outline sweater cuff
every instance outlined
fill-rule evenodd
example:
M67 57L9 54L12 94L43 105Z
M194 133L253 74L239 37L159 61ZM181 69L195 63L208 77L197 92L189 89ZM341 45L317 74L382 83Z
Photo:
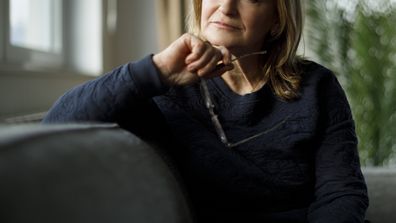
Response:
M140 94L145 97L152 97L164 94L169 90L169 86L164 83L163 82L160 77L160 72L157 68L153 62L152 58L153 54L147 56L142 59L135 62L129 63L128 68L129 66L129 71L137 89Z

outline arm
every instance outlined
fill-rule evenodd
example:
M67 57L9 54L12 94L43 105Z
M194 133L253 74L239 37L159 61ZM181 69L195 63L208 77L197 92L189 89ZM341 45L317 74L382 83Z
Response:
M232 68L232 66L226 66L216 72L211 72L221 59L225 64L229 64L231 59L231 54L223 47L216 48L194 36L189 34L185 34L174 42L166 49L152 57L147 57L139 61L122 66L99 78L74 88L61 97L50 110L43 121L44 123L57 122L116 122L122 127L127 129L139 135L150 135L153 129L158 129L159 122L161 123L161 115L153 101L152 97L163 94L171 86L190 84L200 79L199 77L205 78L214 75L220 75L224 72Z
M152 57L148 57L137 62L128 64L120 67L107 74L102 77L79 86L68 92L59 99L51 109L43 122L95 121L108 122L118 122L124 118L122 114L126 115L126 111L131 108L136 109L145 102L154 96L160 95L166 91L167 86L186 85L191 84L203 78L219 75L233 68L231 62L231 55L227 49L223 47L215 47L190 34L184 34L167 48L161 52ZM215 72L210 72L215 68L219 61L229 65Z
M161 113L151 98L154 96L162 94L167 91L168 87L160 79L160 75L158 70L153 63L151 56L148 56L143 59L117 68L101 77L76 87L69 91L57 100L44 119L43 123L91 122L107 122L116 123L121 127L139 136L148 141L161 143L166 136L166 125Z
M162 94L167 91L167 86L161 82L158 72L149 56L139 61L121 66L115 69L109 73L99 78L76 87L69 91L57 100L44 119L43 123L58 122L76 122L80 121L87 122L93 121L106 122L118 122L123 119L126 112L132 108L139 109L141 105L146 104L151 97Z
M365 212L368 206L367 188L363 176L361 172L357 147L357 139L355 133L354 124L348 102L341 87L335 77L331 74L329 79L326 80L326 87L319 87L325 91L320 95L322 115L321 120L324 127L323 134L318 150L316 151L315 166L316 183L315 184L315 201L310 205L308 216L309 222L322 223L357 223L364 222Z

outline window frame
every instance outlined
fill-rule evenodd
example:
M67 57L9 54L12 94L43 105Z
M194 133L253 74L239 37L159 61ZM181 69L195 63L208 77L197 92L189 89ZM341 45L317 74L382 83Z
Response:
M5 48L4 50L5 42L5 29L1 29L0 27L0 63L4 63L5 55ZM5 7L4 0L0 0L0 24L3 28L6 23L5 24L5 20L6 16L5 13L7 10Z

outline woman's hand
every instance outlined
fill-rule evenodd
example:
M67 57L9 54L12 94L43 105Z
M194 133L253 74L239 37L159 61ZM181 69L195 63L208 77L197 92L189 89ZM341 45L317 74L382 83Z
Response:
M161 77L165 82L171 86L178 85L186 85L191 84L199 80L199 78L209 78L220 75L229 70L233 69L233 66L231 62L231 53L224 47L215 47L208 43L191 34L184 34L164 50L153 56L154 63L161 72ZM213 71L216 66L221 61L226 65L220 69Z

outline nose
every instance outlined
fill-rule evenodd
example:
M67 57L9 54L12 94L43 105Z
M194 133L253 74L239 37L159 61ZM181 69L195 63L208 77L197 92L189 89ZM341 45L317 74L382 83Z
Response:
M220 0L219 5L220 3L219 9L222 13L229 16L232 15L236 15L238 11L237 9L237 5L239 0Z

